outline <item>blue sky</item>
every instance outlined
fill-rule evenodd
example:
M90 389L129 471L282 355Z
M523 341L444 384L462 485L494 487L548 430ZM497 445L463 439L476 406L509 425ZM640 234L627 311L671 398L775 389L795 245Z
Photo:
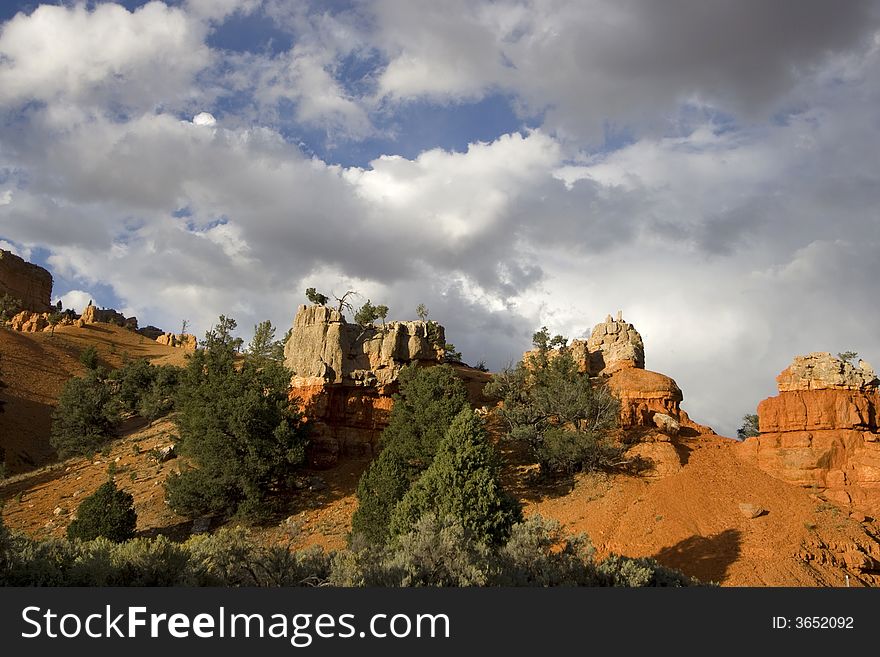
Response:
M880 309L872 302L878 275L880 184L877 173L880 27L875 2L819 3L707 0L704 11L646 1L568 0L285 2L278 0L183 0L177 2L5 3L0 8L0 244L48 267L56 277L55 295L76 308L89 299L137 315L142 323L174 328L185 318L200 333L221 313L237 318L244 337L263 318L287 328L307 286L338 293L350 288L390 306L393 317L407 319L424 302L468 360L498 367L519 356L537 326L577 338L618 308L645 336L648 367L676 378L691 416L729 434L774 386L774 377L798 352L856 350L880 366Z

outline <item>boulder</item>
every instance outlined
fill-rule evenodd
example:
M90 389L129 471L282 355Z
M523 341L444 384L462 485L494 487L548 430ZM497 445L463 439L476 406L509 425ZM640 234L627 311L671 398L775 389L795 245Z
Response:
M861 360L856 367L849 362L839 359L827 352L814 352L804 356L796 356L791 365L777 376L778 390L782 392L814 390L860 390L868 388L876 388L878 381L873 369L869 364Z
M0 296L8 295L21 302L22 309L38 313L47 313L52 311L51 296L53 282L52 275L45 269L33 264L6 250L0 250Z
M655 426L666 435L673 436L677 436L681 428L681 424L676 418L664 413L655 413L652 419Z
M654 417L659 414L677 422L680 415L680 403L683 399L682 392L673 379L662 374L643 369L629 367L616 370L607 379L607 385L620 402L620 426L624 429L639 427L655 427Z
M751 503L739 503L738 508L743 516L749 519L757 518L765 514L767 511L758 505Z

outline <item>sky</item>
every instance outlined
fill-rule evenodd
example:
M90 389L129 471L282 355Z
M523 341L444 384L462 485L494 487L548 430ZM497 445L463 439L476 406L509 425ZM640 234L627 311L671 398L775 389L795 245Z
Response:
M880 257L880 10L876 1L622 0L371 1L183 0L176 2L5 2L0 9L0 245L52 270L55 298L80 312L89 299L170 331L184 320L200 335L222 314L235 318L246 340L257 322L270 318L283 335L309 287L340 296L347 289L390 307L389 319L413 319L421 302L471 364L482 360L494 370L519 359L540 326L576 339L618 309L644 336L647 367L676 379L691 417L729 436L775 387L775 377L798 353L853 350L880 368Z

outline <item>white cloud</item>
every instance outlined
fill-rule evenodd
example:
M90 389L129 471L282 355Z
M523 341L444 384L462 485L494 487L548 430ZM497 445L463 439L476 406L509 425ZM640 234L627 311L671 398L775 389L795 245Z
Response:
M30 14L20 13L3 25L0 35L0 104L20 105L32 100L89 106L112 100L125 106L147 108L185 96L188 92L195 73L207 66L210 60L209 50L203 42L205 29L180 9L169 7L160 2L150 2L131 13L118 4L102 3L90 10L82 3L70 7L41 5Z
M214 116L210 113L206 112L200 112L193 117L192 122L194 125L203 126L212 126L216 124L216 120Z
M12 202L13 194L12 190L5 190L2 192L0 192L0 206L7 205Z
M54 300L61 300L64 309L71 309L78 313L82 313L90 301L99 306L102 305L99 299L97 299L93 293L81 290L71 290Z

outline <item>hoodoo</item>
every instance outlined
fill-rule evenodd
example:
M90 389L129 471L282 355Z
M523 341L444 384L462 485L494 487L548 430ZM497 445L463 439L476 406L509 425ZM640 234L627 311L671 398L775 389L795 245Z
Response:
M793 484L815 489L827 499L846 508L852 508L876 517L880 512L880 429L877 424L880 411L879 382L871 366L862 360L856 365L825 352L817 352L796 358L777 378L779 395L763 400L758 407L760 435L746 440L740 447L740 455L773 476Z

